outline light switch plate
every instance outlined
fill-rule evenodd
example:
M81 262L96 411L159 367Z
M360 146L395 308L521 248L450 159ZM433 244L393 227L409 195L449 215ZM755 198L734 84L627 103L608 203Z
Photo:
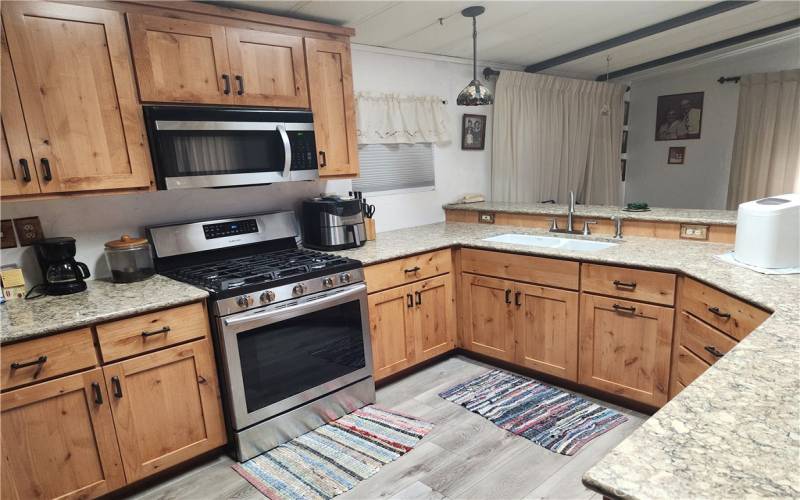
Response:
M11 219L1 220L0 239L0 248L4 249L9 248L13 248L17 246L17 240L14 232L14 228L13 223Z
M490 224L494 224L495 220L495 214L491 213L479 213L478 216L478 222L481 223Z
M708 231L709 227L708 225L686 224L681 224L680 231L680 238L683 239L704 240L702 241L708 240Z
M30 217L17 219L13 219L13 222L16 229L19 240L20 246L28 246L39 240L44 238L42 227L38 216Z

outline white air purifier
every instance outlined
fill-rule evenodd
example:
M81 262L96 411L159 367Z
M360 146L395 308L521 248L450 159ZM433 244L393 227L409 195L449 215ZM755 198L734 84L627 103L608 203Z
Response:
M792 193L784 195L769 197L740 204L738 208L734 258L744 264L770 269L776 269L800 267L800 193Z

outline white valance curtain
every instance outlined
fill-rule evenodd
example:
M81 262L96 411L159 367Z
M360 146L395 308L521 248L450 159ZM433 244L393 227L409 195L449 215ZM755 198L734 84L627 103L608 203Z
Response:
M450 142L450 134L448 130L448 116L444 104L440 98L433 96L405 96L397 94L360 92L356 94L357 134L359 144L397 144L432 143L441 144Z
M575 191L578 199L584 203L619 205L621 192L620 162L625 86L620 84L581 80L529 73L501 71L495 93L492 157L492 196L494 201L523 202L537 202L552 199L565 204L570 190Z
M728 209L734 209L743 202L770 196L800 191L800 69L779 72L744 75L740 81L740 91L727 203Z

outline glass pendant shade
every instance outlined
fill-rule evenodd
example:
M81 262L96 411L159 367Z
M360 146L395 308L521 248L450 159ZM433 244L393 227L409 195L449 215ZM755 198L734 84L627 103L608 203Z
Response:
M493 96L490 90L478 80L472 80L459 94L457 98L457 105L466 106L476 106L493 104Z

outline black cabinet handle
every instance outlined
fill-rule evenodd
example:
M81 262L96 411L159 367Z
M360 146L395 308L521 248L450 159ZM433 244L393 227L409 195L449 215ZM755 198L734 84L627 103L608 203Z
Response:
M24 182L30 182L31 178L30 171L27 159L19 159L19 163L22 171L22 178Z
M507 304L511 304L511 298L510 298L512 290L508 289L506 289L505 292L505 303Z
M114 375L111 379L112 389L113 395L117 398L122 398L123 394L120 381L118 377Z
M94 396L94 400L95 404L99 405L103 404L103 400L102 393L99 383L95 382L92 382L91 385Z
M43 179L46 181L51 181L52 179L52 172L50 167L49 160L46 158L41 158L41 162L44 174L43 175Z
M717 307L709 307L708 310L710 312L721 318L728 319L732 316L730 315L732 314L723 312Z
M421 292L417 291L413 293L415 293L416 301L416 305L422 305Z
M618 312L623 312L632 314L635 313L636 308L632 306L628 307L619 305L620 304L613 304L613 309L614 309Z
M320 161L320 167L325 167L327 166L326 155L325 151L319 151Z
M515 299L514 299L516 307L517 306L521 306L521 297L522 293L518 291L516 292L515 293Z
M244 93L244 89L243 76L239 75L235 75L235 80L237 81L239 89L238 88L237 95L243 95Z
M48 359L46 355L41 355L36 359L32 361L24 362L12 362L10 366L11 370L15 370L36 365L37 368L33 375L33 378L37 378L39 374L40 374L44 364Z
M715 346L709 346L711 345L703 347L705 350L714 356L718 358L721 358L726 353L723 353L718 350L717 350Z
M618 280L613 280L613 285L618 288L626 288L635 289L638 283L634 282L625 282Z
M161 334L165 334L171 331L171 329L169 326L165 326L160 329L152 331L142 331L141 334L142 337L145 338L155 335Z
M231 91L231 87L230 76L226 74L222 74L222 78L224 82L224 88L223 92L225 95L229 95Z
M420 269L420 267L418 266L414 266L416 267L404 269L404 273L407 274L417 273Z
M413 307L413 298L411 294L408 294L406 295L407 299L407 307L409 308Z

